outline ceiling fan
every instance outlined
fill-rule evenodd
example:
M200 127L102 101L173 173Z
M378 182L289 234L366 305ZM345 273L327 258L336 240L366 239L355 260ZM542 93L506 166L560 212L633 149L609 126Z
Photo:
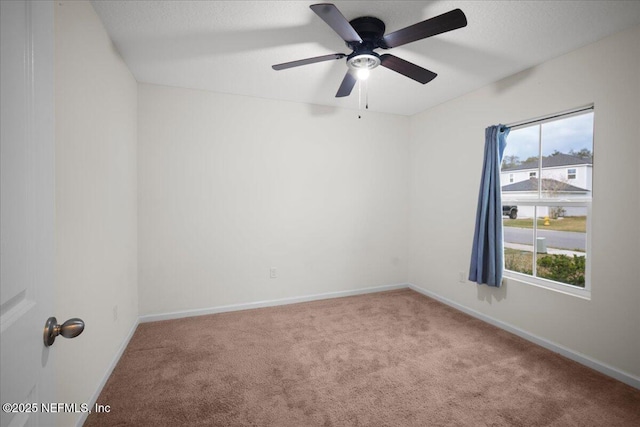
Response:
M365 79L371 70L379 65L392 70L421 83L425 84L434 79L437 74L410 62L390 54L379 54L373 51L378 48L389 49L466 26L467 22L465 15L459 8L385 35L385 25L383 21L377 18L368 16L356 18L350 21L345 18L335 5L328 3L313 4L309 7L334 30L345 42L348 47L352 50L352 54L337 53L273 65L273 70L280 70L320 62L346 58L348 69L335 97L345 97L350 94L358 78Z

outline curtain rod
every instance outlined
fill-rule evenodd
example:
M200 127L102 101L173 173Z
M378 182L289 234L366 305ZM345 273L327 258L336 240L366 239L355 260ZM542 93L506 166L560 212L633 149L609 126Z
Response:
M544 122L553 119L562 117L576 114L581 112L593 110L595 106L591 105L589 106L580 108L553 115L531 120L526 121L522 122L516 122L512 124L506 124L506 126L512 129L521 127L541 122Z

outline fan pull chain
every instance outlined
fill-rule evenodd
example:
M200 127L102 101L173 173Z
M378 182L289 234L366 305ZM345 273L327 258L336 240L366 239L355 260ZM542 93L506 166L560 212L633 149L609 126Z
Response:
M362 117L360 113L362 109L361 100L362 102L362 95L361 91L362 87L362 83L361 79L359 79L357 80L358 88L358 111L359 109L358 119L362 119L360 118Z
M362 97L363 99L362 92L363 91L362 86L363 84L361 79L358 79L358 107L359 111L358 118L361 119L362 117L361 113L362 111ZM364 86L365 109L368 110L368 79L366 79L364 85Z
M368 78L365 82L365 109L369 110L368 109L368 80L369 82Z

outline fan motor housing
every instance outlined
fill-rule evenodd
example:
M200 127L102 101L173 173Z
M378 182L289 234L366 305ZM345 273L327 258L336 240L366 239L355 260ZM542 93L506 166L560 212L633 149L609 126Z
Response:
M354 42L347 43L347 46L355 52L361 52L370 51L381 46L381 42L386 28L384 22L378 18L365 16L353 19L349 22L353 28L358 34L362 40L362 43Z

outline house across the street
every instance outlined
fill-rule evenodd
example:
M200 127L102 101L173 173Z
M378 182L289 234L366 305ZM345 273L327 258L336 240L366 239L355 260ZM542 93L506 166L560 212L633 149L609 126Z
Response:
M587 199L591 198L592 166L592 158L562 153L557 153L542 158L541 177L538 177L540 166L538 160L530 161L514 165L505 165L501 170L502 195L504 204L517 205L519 217L534 217L534 206L518 205L519 201L536 198L540 190L545 197L556 199L570 198L574 200L583 198ZM556 212L563 216L583 215L583 208L574 208L574 213L571 208L565 207L556 208ZM539 207L537 217L554 216L553 210L548 207ZM539 179L542 180L540 187Z

